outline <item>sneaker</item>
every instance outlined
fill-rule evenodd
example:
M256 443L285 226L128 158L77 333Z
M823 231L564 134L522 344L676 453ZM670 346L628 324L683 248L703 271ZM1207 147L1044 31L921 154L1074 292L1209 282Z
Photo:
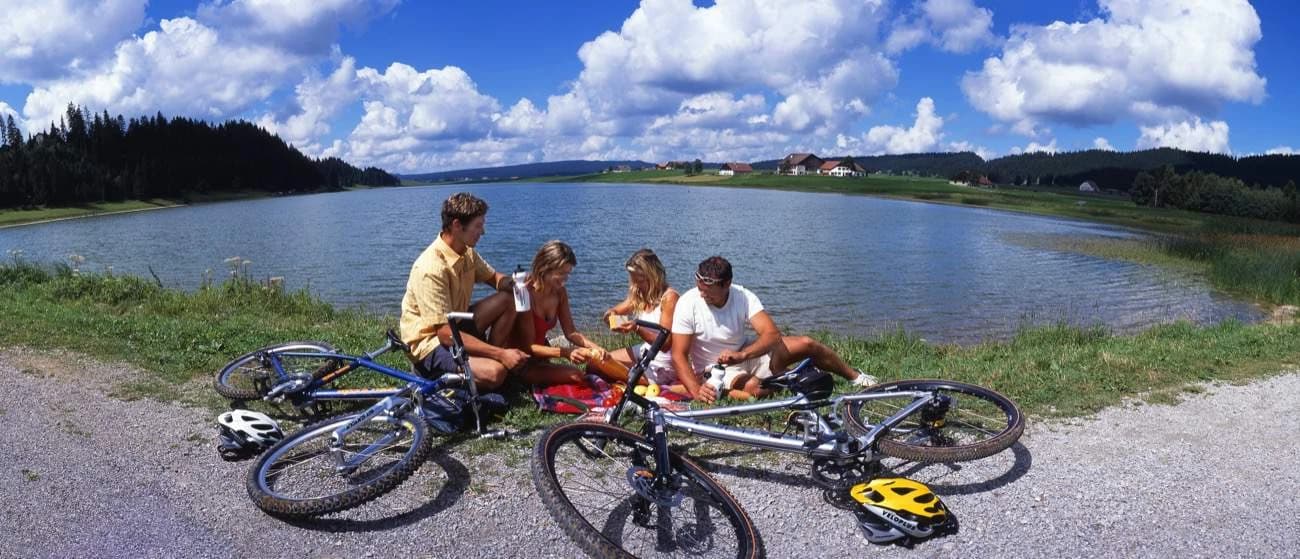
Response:
M862 387L872 386L878 384L878 379L874 376L865 373L857 369L853 369L858 373L858 377L851 382L853 386Z

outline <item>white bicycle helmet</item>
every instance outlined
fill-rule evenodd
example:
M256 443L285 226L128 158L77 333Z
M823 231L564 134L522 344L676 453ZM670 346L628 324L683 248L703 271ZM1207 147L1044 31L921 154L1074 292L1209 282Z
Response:
M224 458L234 459L257 452L273 445L284 437L277 423L265 414L249 410L236 409L222 413L218 418L219 428L219 450Z

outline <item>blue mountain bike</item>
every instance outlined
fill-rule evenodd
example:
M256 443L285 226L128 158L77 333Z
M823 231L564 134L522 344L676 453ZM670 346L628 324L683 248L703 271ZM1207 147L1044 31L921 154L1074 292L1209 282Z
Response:
M218 373L217 387L228 386L231 379L254 377L248 371L255 369L263 376L250 385L269 399L288 397L298 404L324 399L382 398L368 409L322 420L290 435L264 452L249 471L246 487L254 503L269 514L285 517L309 517L347 510L377 498L404 482L432 455L430 420L443 419L433 411L459 407L447 398L460 388L467 390L477 436L496 438L505 436L504 430L484 430L480 407L485 398L478 395L460 333L459 322L474 319L471 313L448 313L453 342L451 352L458 369L431 380L380 365L373 359L393 349L409 350L391 331L386 346L360 357L340 353L323 344L303 343L282 344L241 357ZM323 386L351 370L370 370L406 382L402 388L351 390L328 389ZM306 361L328 365L323 372L298 370L292 366Z

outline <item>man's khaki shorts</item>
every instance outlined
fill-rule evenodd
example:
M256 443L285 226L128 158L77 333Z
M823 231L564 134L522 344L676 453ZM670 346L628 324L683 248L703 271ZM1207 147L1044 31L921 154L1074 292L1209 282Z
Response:
M724 370L723 385L729 389L738 389L736 382L740 377L748 375L763 379L771 377L772 373L770 369L770 354L764 355L747 360L740 363L726 366ZM701 382L706 382L713 371L707 370L702 373L704 377Z

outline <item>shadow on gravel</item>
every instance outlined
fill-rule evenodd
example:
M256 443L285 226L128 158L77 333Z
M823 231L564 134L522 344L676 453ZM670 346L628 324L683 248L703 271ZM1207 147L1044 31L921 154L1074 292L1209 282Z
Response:
M366 532L386 530L413 524L446 510L459 501L472 482L471 475L465 465L450 455L448 451L466 441L462 439L442 444L435 448L433 454L425 464L421 466L422 470L434 463L445 471L447 480L434 497L418 507L395 516L363 520L356 520L344 518L325 518L290 520L284 520L288 524L303 529L326 532ZM412 479L404 483L413 483ZM383 495L377 500L384 500Z
M945 483L945 477L962 478L961 472L970 466L959 463L934 464L907 462L888 468L898 475L915 479L924 483L939 495L965 495L992 491L1003 487L1023 477L1031 468L1033 460L1031 452L1021 442L1016 442L1009 449L1015 459L1006 471L994 478L983 481L967 483ZM998 454L984 460L997 460Z
M717 448L717 443L707 443L693 442L685 445L673 445L675 450L703 467L710 472L743 478L773 482L796 487L821 488L809 478L810 470L806 462L792 462L782 466L771 466L771 461L762 460L762 456L773 451L740 447L724 447L732 450L722 450ZM717 461L729 458L738 458L742 460L770 464L766 467L758 467L745 464L725 464ZM705 445L712 446L709 452L691 453L690 449Z
M940 495L963 495L993 491L1014 482L1024 476L1032 466L1033 458L1028 448L1018 441L1008 449L1014 458L1007 470L994 478L976 482L960 483L964 470L972 467L961 463L930 463L900 462L896 464L885 464L885 470L899 476L912 478L925 483ZM752 461L757 456L771 451L741 447L722 447L727 450L718 449L717 443L693 442L681 445L673 445L675 450L705 467L710 472L751 479L780 483L787 486L821 488L810 479L810 470L805 462L794 461L781 466L757 467L741 464L728 464L717 462L722 459L733 458ZM998 460L999 454L982 460L984 464ZM709 448L709 452L690 452L702 448ZM981 465L980 473L988 467Z

